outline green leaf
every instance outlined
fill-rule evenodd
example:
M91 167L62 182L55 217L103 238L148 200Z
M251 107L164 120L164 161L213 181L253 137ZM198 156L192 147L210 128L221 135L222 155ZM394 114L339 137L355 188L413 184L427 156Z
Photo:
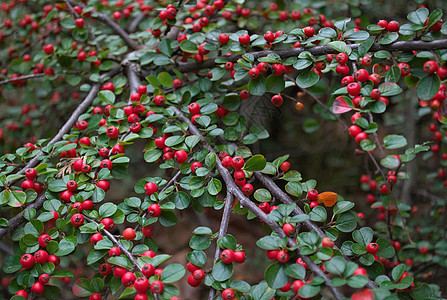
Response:
M185 270L183 266L179 264L173 263L175 264L170 264L164 268L162 273L160 279L163 283L172 283L177 281L181 279L185 274Z
M395 250L394 248L389 241L383 238L379 238L377 241L378 246L379 244L379 250L377 253L378 256L381 257L387 258L391 258L395 256Z
M320 78L314 71L310 70L309 70L302 73L296 78L296 82L299 87L304 88L308 88L314 85L318 82Z
M427 19L429 15L429 10L426 8L419 8L419 9L413 12L411 12L407 15L407 19L415 24L422 25L424 24Z
M284 270L286 270L285 269L284 265L279 263L280 262L276 262L267 267L266 271L265 272L265 278L267 283L271 288L276 289L282 288L287 282L288 278Z
M427 27L430 27L440 20L443 14L442 10L439 8L435 8L437 9L433 10L429 17Z
M324 266L327 271L333 274L340 276L342 276L343 273L346 267L346 262L343 258L339 256L335 256L330 260L324 263Z
M48 188L49 190L53 192L61 192L67 190L67 185L65 181L61 180L53 180L49 183Z
M160 83L164 86L167 87L171 87L173 83L173 79L171 75L169 73L165 72L162 72L158 74L157 78Z
M315 206L309 214L309 217L311 221L318 222L325 222L327 217L327 213L325 209L324 208L320 206Z
M80 278L76 280L72 288L73 294L79 297L87 297L93 294L90 290L90 280L89 280L85 278Z
M395 66L392 66L387 73L385 79L385 81L390 82L396 83L400 80L401 76L401 72L399 67Z
M196 44L189 40L185 40L180 43L180 49L183 51L190 53L196 53L198 50L198 46Z
M106 90L102 91L101 90L98 94L99 99L105 104L110 104L110 105L114 104L115 100L115 95L112 91Z
M258 78L250 80L249 84L248 85L248 90L251 95L258 96L262 96L266 91L266 87L265 80L263 76L259 76Z
M353 212L349 211L337 216L336 225L335 227L342 232L350 232L354 230L356 228L357 224L357 220Z
M367 227L363 227L358 230L355 230L352 234L354 241L366 247L372 240L373 238L373 231L371 228Z
M320 292L321 288L319 285L316 285L306 284L299 289L299 291L298 295L304 298L311 298L315 296Z
M76 245L70 237L62 239L59 243L59 248L56 252L55 255L60 256L64 256L69 254L75 250L76 249Z
M215 178L213 178L210 181L208 185L208 191L211 195L215 196L216 195L220 192L222 188L222 184L219 179Z
M248 171L258 171L264 169L264 168L266 165L266 160L263 155L258 154L251 157L244 165L243 170Z
M3 265L3 271L8 274L14 273L21 269L22 267L20 263L20 257L18 256L8 256L4 262Z
M373 44L375 40L375 38L374 36L370 36L369 38L360 44L358 50L360 58L361 57L365 55L369 50Z
M185 140L185 137L183 136L170 136L172 137L168 137L165 141L165 145L168 147L172 147L177 145L181 143ZM205 117L201 117L200 119L204 118Z
M398 40L399 36L399 34L395 32L391 32L386 34L380 38L379 38L378 42L383 45L387 45L392 43Z
M403 147L407 145L407 141L405 137L401 135L397 135L393 134L385 137L384 138L384 147L387 149L397 149Z
M200 235L194 235L191 239L189 243L189 245L192 249L197 250L204 250L208 248L211 244L211 241L209 237Z
M312 60L300 59L295 62L294 61L293 67L297 70L302 70L307 68L313 64Z
M300 183L298 182L288 182L285 187L286 192L296 197L300 197L303 191L302 192L302 187Z
M201 267L202 267L205 265L207 258L206 254L202 251L194 250L191 252L187 253L187 258L190 262L196 266Z
M101 259L107 254L108 254L108 250L95 250L95 249L91 251L90 252L87 257L87 265L90 265L96 262Z
M149 163L157 161L161 156L162 155L162 151L157 149L153 149L155 150L151 150L144 153L144 160Z
M273 93L279 93L283 91L285 87L285 83L284 79L280 76L276 76L272 74L268 76L265 83L266 85L267 90Z
M227 280L232 276L233 272L233 265L231 264L224 264L223 262L219 261L214 266L212 271L212 275L215 280L220 281L222 282Z
M286 275L287 275L292 278L296 279L305 280L306 270L302 265L298 264L295 263L287 266L284 271L285 271Z
M254 194L254 198L258 201L261 202L267 202L271 201L272 197L270 193L267 189L261 188L262 189L257 189Z
M345 53L348 55L350 55L352 51L352 50L345 42L339 41L331 41L333 42L329 42L328 45L329 46L335 50L339 52Z
M400 166L400 160L392 155L389 155L387 156L381 160L381 165L389 169L394 169Z
M439 90L440 84L441 82L439 77L435 74L429 74L421 79L417 84L416 89L417 95L421 100L428 101L432 99L437 93Z
M381 91L381 96L394 96L399 94L403 91L402 90L398 84L391 82L385 82L379 86L379 90ZM400 70L399 73L400 75Z
M356 275L351 277L350 277L347 282L350 287L355 288L363 288L366 284L368 281L368 277L366 276L360 275Z
M351 202L347 201L341 201L336 203L333 209L333 216L338 215L347 211L348 211L355 206L355 204Z
M252 292L253 298L253 299L260 300L267 300L272 298L276 294L276 290L275 289L271 289L265 281L263 281L257 285L253 286Z
M180 191L180 192L175 193L173 197L173 201L177 209L182 210L188 207L190 203L190 199L188 195L184 192Z
M399 264L399 265L393 268L392 272L392 276L393 280L397 282L403 274L404 273L406 269L406 265L404 264Z
M99 214L101 218L109 217L113 215L117 210L117 206L115 204L111 203L104 203L99 209Z
M280 246L279 240L271 236L265 236L257 241L256 243L259 248L267 250L272 250L279 249L281 245Z

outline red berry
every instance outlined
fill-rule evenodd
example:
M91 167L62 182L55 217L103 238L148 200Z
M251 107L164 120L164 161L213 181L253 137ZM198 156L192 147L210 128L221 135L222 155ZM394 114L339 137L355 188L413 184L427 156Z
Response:
M271 99L271 103L276 107L278 107L282 105L283 103L283 97L282 99L281 95L274 95Z
M44 286L41 282L38 282L34 283L31 287L31 291L37 294L38 295L44 294L43 293L45 288Z
M145 264L142 268L142 272L144 276L149 277L153 276L155 272L155 267L151 264Z
M132 228L127 228L123 231L123 235L124 239L129 240L134 240L136 236L135 230Z
M156 280L157 281L152 282L151 287L150 287L152 292L156 294L161 294L163 292L164 288L164 284L160 281Z
M282 228L283 228L283 231L286 236L293 236L293 235L295 232L295 226L293 226L293 225L289 223L285 223Z
M332 248L334 245L334 243L330 238L326 237L324 239L323 237L321 244L322 242L322 247L327 247Z
M174 160L178 163L182 163L186 162L187 158L187 153L183 150L179 150L174 153Z
M156 184L151 182L147 183L146 183L144 187L145 194L149 196L155 193L156 191L157 193L158 188Z
M78 227L82 225L83 225L84 221L84 216L82 214L78 213L76 214L74 214L71 218L71 222L73 226Z
M149 216L153 217L157 217L161 215L161 209L159 205L157 204L153 204L149 206L148 211Z
M109 218L105 218L100 222L104 225L104 229L109 231L113 229L115 226L115 224L113 220Z
M234 261L237 263L242 263L244 262L246 257L245 252L241 251L235 251L234 254Z
M235 298L235 294L233 290L229 289L224 289L222 292L222 298L225 300L233 300Z
M32 268L33 267L35 262L35 258L30 254L25 254L21 256L20 262L21 266L25 268L26 269Z
M240 44L243 45L248 45L250 42L250 36L247 34L241 34L243 35L239 36L239 40L238 38Z
M375 255L379 250L379 245L376 243L371 242L371 243L368 244L366 248L367 252L372 254Z
M234 260L234 254L233 250L229 249L224 249L220 255L220 257L223 263L227 264L231 264Z
M136 275L132 272L127 272L121 277L121 281L123 285L123 286L127 287L133 285L136 280Z

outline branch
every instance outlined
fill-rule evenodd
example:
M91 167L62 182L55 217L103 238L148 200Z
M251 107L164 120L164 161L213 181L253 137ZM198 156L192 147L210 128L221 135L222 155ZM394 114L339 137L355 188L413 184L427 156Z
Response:
M43 73L40 73L36 74L24 75L17 78L11 78L1 81L0 80L0 85L7 84L7 83L19 81L28 79L42 77L46 75Z
M103 23L107 25L117 34L118 34L129 47L134 50L142 48L143 46L139 44L139 43L130 38L130 37L127 32L123 29L116 23L106 15L102 13L96 12L94 12L94 17ZM78 6L84 8L86 6L74 0L68 0L68 1L71 5Z
M235 196L243 206L248 208L252 212L281 237L286 237L281 227L275 222L268 218L268 216L255 204L247 198L237 186L228 170L224 167L218 158L216 161L216 167L219 173L222 177L227 187L227 191ZM197 127L192 124L191 120L183 115L179 109L175 107L171 107L174 111L175 115L182 121L188 123L189 127L189 130L192 134L200 136L205 148L216 155L217 155L214 149L209 145L201 134ZM311 259L307 260L308 265L312 270L325 279L326 284L336 299L344 299L344 297L337 288L331 285L330 280ZM291 239L289 239L289 244L293 245L295 242Z
M47 145L51 145L57 142L62 139L63 135L69 132L78 119L81 114L89 107L99 91L100 87L100 83L96 83L98 84L93 85L86 97L83 101L76 109L70 117L66 122L59 130L59 131L56 135ZM16 174L23 175L28 168L31 168L37 165L41 156L43 156L43 152L41 151ZM122 67L118 66L101 76L101 81L108 77L112 76L119 72ZM18 179L7 183L4 185L11 185L18 181Z
M290 197L277 186L271 178L264 175L258 171L254 171L254 175L272 194L282 202L286 204L290 204L295 203ZM321 238L325 238L326 236L322 230L310 220L307 220L303 222L306 227L309 231L316 231ZM298 205L292 212L297 215L305 214ZM367 285L370 288L376 288L376 286L369 278ZM348 257L342 254L343 258L347 261L351 261ZM336 246L334 246L334 249L341 250Z
M127 31L131 33L136 31L138 26L140 22L144 19L145 15L144 13L139 14L136 18L132 20L128 26Z
M305 88L301 88L301 90L310 96L310 97L324 108L325 108L325 111L329 112L331 115L335 117L340 124L344 127L345 131L349 130L348 129L348 125L341 119L339 115L336 114L326 105L317 97L306 89Z
M232 206L234 197L232 193L227 193L227 195L225 199L225 204L218 235L217 239L219 239L225 236L227 232L230 216L232 210ZM216 242L216 248L214 258L214 264L215 264L219 257L221 252L220 247L219 247ZM209 296L209 300L213 299L215 295L215 289L211 288L210 291Z
M378 43L374 43L368 52L376 52L381 50L392 51L424 50L432 50L447 49L447 39L438 40L429 42L417 41L400 41L387 45L382 45ZM324 44L323 46L317 46L310 48L304 48L304 47L282 50L266 50L250 53L255 59L266 56L269 54L276 53L282 58L286 58L294 56L297 56L304 51L308 51L315 56L327 54L335 54L339 52ZM180 64L177 69L183 73L207 68L211 68L217 65L216 60L219 59L224 59L227 61L235 62L242 57L246 53L240 53L229 56L222 56L214 58L211 58L201 63L194 63ZM347 46L354 50L355 50L362 44L348 44Z
M135 267L141 272L142 270L142 268L137 262L133 255L125 248L122 245L115 237L115 236L105 229L100 230L125 254L129 259L134 266ZM85 220L89 221L90 222L98 224L96 221L84 215Z
M46 200L45 193L41 195L31 204L24 210L18 214L8 221L8 226L4 228L0 228L0 239L1 239L5 238L8 234L26 221L26 220L23 216L24 212L28 209L32 208L36 209L36 211L40 209L45 201Z
M61 128L58 133L48 144L53 144L57 142L70 130L77 120L79 116L89 107L99 90L101 84L95 84L91 89L89 93L84 100L73 113L71 117L67 121ZM27 220L23 218L24 211L29 208L33 208L37 210L41 209L46 199L45 194L42 194L31 204L24 210L11 219L10 219L6 228L0 228L0 239L2 239L8 234ZM37 164L39 160L38 158L42 156L44 152L41 152L33 158L27 165L20 170L17 174L24 174L27 169L33 167ZM120 67L117 67L106 73L101 76L101 80L115 74L119 71ZM4 184L9 185L13 184L19 180L15 180Z

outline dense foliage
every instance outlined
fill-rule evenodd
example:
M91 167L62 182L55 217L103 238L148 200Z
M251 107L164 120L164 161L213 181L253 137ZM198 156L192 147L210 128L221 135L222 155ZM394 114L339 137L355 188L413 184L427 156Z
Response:
M374 1L294 1L289 3L234 0L197 1L97 0L34 1L14 0L1 3L0 54L1 73L0 150L0 256L3 299L65 299L85 297L92 299L184 299L185 286L196 288L190 297L216 299L439 299L446 290L437 278L447 274L446 206L447 124L445 100L447 96L447 26L442 22L442 7L423 6L423 2L405 3L405 11L398 11L389 3ZM329 160L355 173L355 192L344 186L332 186L328 182L347 182L319 175L320 183L301 174L313 166L286 154L267 159L263 149L281 152L281 135L289 148L299 149L305 144L316 150L318 162L327 159L317 148L330 148L336 139L349 136L344 149L352 158L340 157ZM193 210L192 216L219 214L219 229L202 224L189 233L189 251L183 260L159 249L166 249L158 229L167 227L164 234L179 238L178 218ZM252 247L238 237L237 230L227 233L230 220L241 217L252 226L261 228L263 234ZM265 260L256 277L235 270L256 260L246 248L262 249ZM133 191L122 197L112 194L131 183ZM377 9L398 14L395 19L381 19ZM271 112L283 112L282 118L271 118ZM299 135L294 120L301 119ZM323 191L319 186L331 186L330 191ZM313 167L314 174L325 170Z

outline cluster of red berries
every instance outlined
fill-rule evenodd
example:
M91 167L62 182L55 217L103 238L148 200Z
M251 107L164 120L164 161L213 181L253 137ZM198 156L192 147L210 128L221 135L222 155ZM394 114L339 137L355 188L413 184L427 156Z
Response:
M199 286L204 278L205 278L205 272L199 267L189 262L187 264L187 269L191 274L187 276L187 281L190 286L195 287Z
M38 194L42 193L43 191L43 186L40 182L34 181L38 176L37 172L34 168L30 168L25 171L25 175L27 179L25 180L21 183L21 187L23 190L32 189Z

